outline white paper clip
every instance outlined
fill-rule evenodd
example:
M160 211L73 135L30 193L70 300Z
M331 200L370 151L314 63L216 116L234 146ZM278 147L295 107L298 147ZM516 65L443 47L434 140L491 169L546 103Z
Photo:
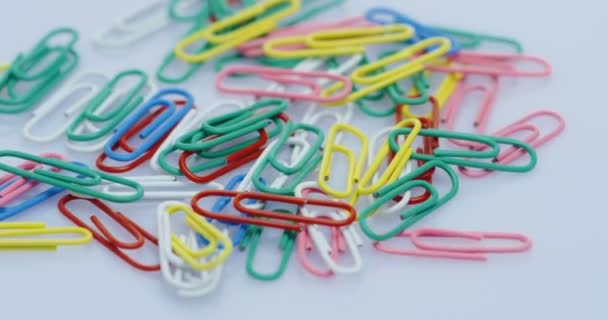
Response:
M388 127L383 129L371 138L370 145L370 151L368 154L368 165L371 165L374 161L377 154L377 146L380 146L386 142L391 131L394 130L394 127ZM412 191L408 190L402 197L400 201L391 206L387 205L383 206L378 212L380 214L392 215L393 214L401 213L408 204L412 196ZM412 160L408 161L401 174L400 178L410 173L413 169ZM376 172L371 182L374 183L380 178L380 172ZM368 198L371 204L376 200L371 194Z
M321 230L321 226L311 225L306 227L311 240L318 252L320 256L330 270L337 274L352 274L360 271L363 265L362 258L359 248L363 245L363 241L354 225L338 229L346 244L345 248L342 248L344 252L349 251L352 257L353 263L351 266L344 266L340 265L332 257L332 247ZM344 219L344 213L336 211L324 212L314 212L305 207L300 209L300 214L307 217L323 217L335 220L339 220ZM295 193L296 197L304 197L304 189L312 189L321 190L316 182L304 182L297 186Z
M31 141L44 143L53 141L61 137L67 130L74 116L86 106L87 102L97 95L102 88L102 84L96 83L92 81L85 81L88 79L98 78L102 79L102 83L104 83L110 80L110 76L99 72L85 72L74 77L74 80L67 84L56 92L50 99L45 102L33 112L32 117L25 125L23 129L23 134L25 138ZM63 116L59 124L53 132L46 132L43 134L35 135L33 132L38 126L41 121L48 122L51 114L59 114ZM66 106L66 102L71 98L76 99L70 104ZM55 110L61 107L66 109L61 113Z
M146 37L167 27L172 24L167 8L166 1L160 0L149 3L133 12L122 18L109 28L98 34L94 40L97 45L104 47L125 47L134 43Z
M171 231L170 216L168 211L170 207L177 206L183 208L190 208L182 202L169 201L159 204L157 215L158 221L158 243L161 269L161 273L166 282L177 290L178 295L191 298L204 296L216 289L221 278L223 263L219 263L216 267L201 271L195 270L180 256L174 250L172 238L174 236ZM195 253L205 249L199 245L199 240L193 231L189 231L187 236L182 235L178 237L178 241L186 245L188 249ZM218 253L224 249L216 250L205 257L199 258L198 261L203 264L210 263L214 259L219 259ZM227 244L232 245L228 238Z
M166 175L160 175L158 176L148 176L126 177L130 180L139 183L144 189L144 193L141 200L166 201L179 199L189 200L202 190L200 186L192 183L179 181L177 177ZM128 188L120 185L110 183L106 183L96 187L103 193L115 196L122 196L132 193ZM225 189L223 185L215 181L206 184L206 188L220 190Z

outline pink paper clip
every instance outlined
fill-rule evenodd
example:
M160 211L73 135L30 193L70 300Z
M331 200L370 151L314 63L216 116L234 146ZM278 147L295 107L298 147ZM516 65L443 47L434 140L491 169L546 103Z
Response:
M362 269L362 260L359 248L363 243L354 226L349 226L340 228L336 227L330 227L330 240L328 241L318 225L309 225L303 231L299 233L297 240L297 246L298 258L305 270L316 276L323 277L330 277L336 274L350 274L358 272ZM299 197L308 197L310 193L314 193L326 195L318 186L315 182L306 182L299 185L295 191L295 195ZM307 217L323 218L327 219L338 220L343 217L336 211L320 213L308 211L305 207L301 209L300 214ZM313 249L315 247L321 259L329 269L323 270L312 265L309 260L308 255ZM340 255L345 255L350 251L354 263L350 266L339 265Z
M464 81L460 82L450 98L445 111L441 118L441 122L445 124L446 129L454 131L456 116L459 112L467 96L475 92L483 93L483 98L473 125L477 134L485 134L489 117L496 101L499 89L499 81L498 77L492 76L490 79L491 83L487 85L479 83L473 84L469 84ZM479 143L453 139L449 139L450 142L459 146L473 149L479 147Z
M520 54L502 53L491 53L468 51L461 51L448 59L454 63L447 65L428 65L427 70L449 73L455 72L465 74L471 74L495 76L524 77L544 77L549 76L552 72L552 66L545 60L539 57ZM538 70L524 70L519 68L514 64L518 62L534 63L539 67Z
M305 35L316 32L321 31L346 28L371 26L375 24L368 21L363 17L355 17L333 22L318 22L295 25L274 31L267 36L241 44L237 49L241 54L247 57L255 57L264 56L263 46L265 42L270 40L288 37ZM293 47L297 49L301 47Z
M297 252L298 258L304 269L315 276L324 277L330 277L334 275L334 273L331 269L323 270L317 267L313 266L308 257L308 254L314 249L308 229L307 228L298 234L297 241ZM338 262L339 254L346 251L346 246L342 235L338 228L331 228L331 247L329 250L331 258L334 262Z
M523 140L531 146L536 149L540 147L559 136L564 130L566 125L565 121L561 115L555 112L547 110L541 110L533 113L519 120L496 132L491 135L500 137L513 136L515 133L527 131L532 133ZM508 164L513 162L525 155L527 153L516 147L510 147L499 154L493 162L501 164ZM537 126L532 125L530 122L535 119L543 116L547 116L556 120L557 126L551 131L541 137L540 130ZM468 168L460 167L459 171L466 176L474 178L479 178L484 177L492 173L492 171L486 170L475 170ZM483 150L486 146L477 146L474 150Z
M269 97L309 101L321 103L330 103L342 100L350 94L352 90L352 83L350 79L344 76L323 72L297 71L277 68L253 66L234 66L226 69L220 73L216 79L216 87L222 92L234 94L252 95L256 97ZM263 79L276 82L285 86L292 85L304 86L310 89L308 92L301 93L276 90L249 88L242 88L230 87L225 84L225 79L238 74L255 75ZM334 93L330 96L323 96L323 86L317 81L321 79L340 82L344 84L340 91ZM309 80L305 78L311 78L314 80Z
M0 207L5 206L13 200L21 196L39 184L39 181L28 181L28 179L20 177L16 178L17 176L11 173L8 173L0 177L0 186L5 186L3 189L0 190ZM16 166L20 169L31 171L42 168L42 165L31 161L27 161ZM62 155L54 153L48 153L41 156L47 158L52 158L60 160L65 160ZM60 169L54 168L53 171L57 171ZM4 185L10 182L9 186ZM11 178L15 180L11 182Z
M487 261L487 254L493 253L498 254L519 253L528 251L532 246L532 242L526 235L511 233L475 232L467 232L442 229L423 228L412 232L406 230L397 236L400 238L409 238L416 249L404 249L390 248L379 242L374 243L374 247L381 252L397 255L434 258L463 260L476 261ZM483 246L475 247L461 247L446 245L436 245L423 242L421 238L436 238L453 239L457 238L476 241L491 240L510 240L519 242L519 245L508 247L487 247Z

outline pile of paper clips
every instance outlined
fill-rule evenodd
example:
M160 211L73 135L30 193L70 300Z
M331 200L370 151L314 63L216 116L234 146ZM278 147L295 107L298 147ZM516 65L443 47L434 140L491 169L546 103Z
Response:
M0 222L0 249L53 249L60 245L82 245L94 239L135 268L147 271L161 271L163 278L183 296L202 296L217 287L223 267L236 247L247 252L247 274L261 280L276 280L284 273L294 249L304 269L319 277L357 273L362 267L361 247L365 238L372 239L374 248L387 254L450 259L485 260L489 254L524 252L532 246L525 235L513 233L475 232L412 227L456 197L461 177L486 177L495 172L526 173L537 166L537 149L559 135L566 125L561 116L551 111L538 110L488 135L486 129L503 78L549 77L552 67L541 58L525 55L519 42L508 38L426 25L388 8L372 8L363 16L328 22L308 22L315 16L345 1L266 0L262 1L176 0L167 7L164 1L155 2L151 7L124 19L95 39L100 46L124 47L175 23L193 23L193 28L164 59L156 74L159 82L175 84L186 81L212 58L219 72L215 84L218 91L247 98L202 105L189 92L176 88L157 89L153 81L141 70L126 70L113 76L85 71L62 84L78 65L77 32L68 28L56 29L5 67L0 84L0 114L22 113L38 106L22 132L30 141L42 143L65 138L68 148L84 152L100 152L95 169L58 154L33 155L13 150L0 151L0 158L22 159L20 165L0 164L0 219L16 218L18 214L59 195L58 210L78 227L52 228L36 222ZM274 272L260 272L253 264L264 229L281 229L282 262ZM116 211L107 203L131 203L143 200L158 201L158 230L145 230L123 213ZM126 242L113 235L95 214L91 216L92 226L80 218L73 202L93 205L127 230L134 240ZM455 121L467 96L479 93L484 96L471 133L453 131ZM394 117L396 123L370 137L350 123L356 111L368 115L369 122L378 117ZM146 244L158 245L158 264L140 263L129 254ZM510 241L515 245L498 246L449 244L456 238L472 240L499 239ZM555 128L544 134L532 121L547 117L556 121ZM117 176L148 165L158 174L151 176ZM505 45L512 52L486 52L478 49L489 43ZM386 239L409 238L410 249L387 246ZM299 123L288 116L291 108L304 108L306 113ZM53 122L54 133L40 132L42 122ZM416 117L414 109L433 107L429 114ZM190 231L181 234L173 231L178 221ZM63 239L33 236L77 234ZM437 87L430 80L433 75L442 77ZM370 48L388 50L374 56ZM327 132L321 128L324 121L332 123ZM312 251L320 258L315 264L310 259ZM530 69L520 67L521 61L535 66ZM63 44L55 38L70 36Z

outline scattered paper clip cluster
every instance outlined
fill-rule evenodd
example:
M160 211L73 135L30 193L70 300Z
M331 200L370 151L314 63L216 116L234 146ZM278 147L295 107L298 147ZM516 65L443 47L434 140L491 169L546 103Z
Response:
M19 219L19 214L47 201L58 201L58 211L76 226L56 228L33 222L0 222L0 249L51 250L64 245L82 245L94 239L132 267L145 271L160 271L164 280L182 296L197 297L210 292L219 285L223 266L237 249L247 252L246 273L259 280L276 280L285 272L294 250L303 268L315 276L326 277L360 272L364 262L360 249L368 238L376 250L392 255L467 260L486 260L489 254L527 252L532 241L518 233L465 231L416 227L421 220L457 197L460 179L485 177L497 172L525 174L537 166L537 149L559 135L566 128L563 118L553 111L537 110L489 134L486 129L504 78L549 77L552 67L541 58L523 54L523 46L513 39L423 24L391 8L370 8L364 16L326 22L310 22L318 14L343 5L345 1L267 0L262 1L180 0L169 3L159 0L121 20L95 38L98 46L126 47L176 23L191 23L192 29L161 62L155 77L162 83L176 85L190 79L206 62L213 61L218 72L215 84L218 91L243 98L210 103L196 102L192 94L177 87L159 89L144 71L128 69L112 76L90 70L71 75L78 65L77 32L68 28L55 29L4 68L0 85L0 114L22 113L37 107L24 127L23 135L36 144L63 139L73 151L100 153L94 168L57 154L34 155L12 150L0 150L0 220ZM282 257L279 266L272 272L257 271L254 261L264 230L280 229ZM110 203L131 203L144 200L158 202L157 230L145 230L126 214L113 209ZM468 95L482 94L483 98L473 125L475 133L454 131L455 122ZM390 116L395 124L369 137L351 121L355 113L366 114L369 121ZM131 256L146 244L158 247L158 263L143 263ZM103 214L118 224L134 238L130 241L119 240L99 218ZM158 175L148 176L118 175L149 165ZM533 123L541 117L555 120L555 128L546 133ZM88 203L98 210L86 222L76 204ZM511 51L489 53L478 48L489 43L500 44ZM409 249L390 247L385 240L409 238ZM288 116L291 108L305 108L302 121L295 121ZM463 247L450 242L456 238L479 241L480 245ZM508 241L506 246L491 247L480 243L487 239ZM414 109L432 106L432 112L418 117ZM443 80L435 89L429 78L439 74ZM179 222L191 231L182 234L173 231ZM54 132L42 132L42 123L53 123ZM310 258L314 250L324 265L315 265ZM333 123L327 132L320 127L323 120ZM57 38L68 34L69 41L58 44ZM370 55L371 48L387 51ZM48 238L43 235L67 236L63 238ZM521 62L535 67L521 68Z

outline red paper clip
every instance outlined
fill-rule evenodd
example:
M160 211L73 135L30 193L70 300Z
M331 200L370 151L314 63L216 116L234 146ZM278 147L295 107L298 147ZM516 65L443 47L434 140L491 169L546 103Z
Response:
M319 225L333 227L343 227L351 224L355 221L357 213L355 209L347 203L331 200L325 200L309 198L301 198L252 192L244 192L217 190L206 190L197 194L192 200L192 207L198 213L208 218L221 221L225 221L240 224L248 224L287 230L301 231L304 225ZM300 207L308 205L341 210L346 212L346 218L342 220L334 220L322 218L305 217L298 215L288 215L268 210L257 209L251 208L246 205L251 200L255 200L265 202L271 201L286 204L296 205ZM202 199L207 197L226 197L233 198L233 204L235 209L242 213L253 217L229 215L221 213L214 213L209 210L201 208L197 203Z
M160 265L145 265L135 260L125 253L123 250L131 250L143 248L146 239L155 245L159 245L156 237L149 233L137 224L119 212L115 211L100 200L94 199L81 198L71 195L67 195L59 200L58 207L60 212L78 226L88 230L92 233L94 238L101 244L111 251L130 265L142 271L160 271ZM74 213L67 208L68 203L73 201L83 201L88 202L106 214L123 227L136 239L130 243L120 241L113 235L108 230L94 214L90 219L99 230L98 232L78 218Z

